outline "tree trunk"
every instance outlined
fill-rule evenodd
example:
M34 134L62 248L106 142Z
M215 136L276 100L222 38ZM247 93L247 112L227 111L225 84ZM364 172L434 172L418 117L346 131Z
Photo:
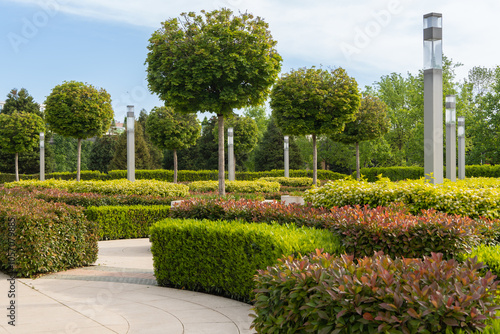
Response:
M219 153L218 166L219 196L225 196L225 163L224 140L224 117L221 113L218 116L218 155Z
M18 163L18 153L15 153L15 180L18 181L19 181Z
M177 173L178 167L177 154L176 149L173 150L174 166L174 177L173 182L176 183L177 183Z
M77 174L76 181L79 182L80 180L81 162L81 143L82 139L79 138L77 144Z
M359 182L360 178L360 163L359 148L359 144L358 142L354 145L356 145L356 165L357 179Z
M317 186L317 150L316 139L316 135L314 134L312 135L313 145L313 185Z

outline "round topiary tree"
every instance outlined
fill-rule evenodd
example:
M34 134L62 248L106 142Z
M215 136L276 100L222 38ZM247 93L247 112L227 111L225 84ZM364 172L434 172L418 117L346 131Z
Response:
M0 146L4 151L15 155L15 175L16 181L19 181L19 176L18 159L19 153L32 151L38 145L40 132L43 132L45 128L44 123L41 117L32 113L15 112L10 115L4 114L0 114Z
M194 13L183 13L181 19L174 18L162 23L162 28L153 33L148 46L149 53L146 59L149 88L177 111L185 113L210 112L218 114L218 139L219 195L225 195L224 170L224 118L233 114L233 110L264 103L267 96L281 68L281 58L275 49L276 44L268 29L268 24L259 17L246 13L235 16L229 8L208 12L202 11L201 16Z
M155 107L148 116L146 124L146 132L148 133L153 144L162 149L173 150L174 160L174 177L173 182L177 184L177 150L184 149L194 145L201 132L201 126L195 114L186 114L176 113L173 108L167 107Z
M111 103L110 95L102 88L98 89L91 85L85 84L81 82L70 81L54 87L51 93L47 98L45 102L46 106L45 112L47 125L50 129L63 136L76 138L78 140L77 149L77 181L80 181L81 155L81 140L102 135L110 128L114 115Z
M313 68L308 69L302 68L283 75L272 90L270 103L273 115L279 128L287 135L312 135L313 149L313 184L317 184L317 156L316 139L319 134L334 134L342 131L345 124L353 120L360 104L360 95L356 81L347 75L345 69L339 68L330 71Z

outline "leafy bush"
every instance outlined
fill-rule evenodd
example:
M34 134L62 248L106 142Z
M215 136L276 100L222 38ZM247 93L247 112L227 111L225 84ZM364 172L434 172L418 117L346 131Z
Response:
M429 255L433 252L443 253L446 258L451 258L470 249L486 236L481 234L483 230L489 230L493 224L489 221L476 221L469 218L437 212L430 210L424 211L418 216L382 207L372 208L355 206L351 207L335 208L324 218L325 222L324 227L341 236L342 242L347 254L353 254L357 257L369 256L376 252L381 251L393 257L401 257L414 258Z
M33 276L40 273L56 272L76 267L92 264L97 258L97 242L96 227L94 223L88 221L80 208L58 203L48 203L42 200L19 196L0 194L0 264L4 270L13 270L18 276L23 277ZM10 268L9 255L10 250L10 256L15 257L14 268Z
M90 192L108 195L137 195L169 197L180 197L189 195L188 187L185 185L152 180L138 180L131 182L125 179L105 181L66 181L50 179L45 181L32 180L7 183L3 186L6 188L23 187L28 189L45 188L51 188L65 190L72 193L86 193Z
M70 193L64 190L54 189L36 189L31 191L33 197L42 199L49 202L58 202L85 207L96 206L113 206L121 205L125 206L132 205L170 205L171 201L180 199L182 197L168 197L152 196L130 195L106 195L94 193ZM18 187L16 191L20 191Z
M218 198L213 199L197 199L185 200L177 206L171 208L171 217L176 218L188 218L218 220L242 220L248 222L257 222L270 223L275 222L282 225L289 224L294 224L300 227L304 226L311 227L324 228L324 220L323 215L327 214L329 210L297 205L285 205L276 201L269 203L264 203L260 201L243 199L235 200L225 200Z
M311 202L313 206L331 208L337 206L354 205L387 206L393 203L404 203L412 213L417 214L422 210L433 209L443 212L476 218L482 216L489 218L500 218L500 179L468 179L455 182L447 182L435 186L422 180L414 181L403 181L394 183L386 180L373 183L351 180L330 181L324 187L307 190L304 197L305 201Z
M473 259L460 264L454 260L445 261L440 253L422 259L393 259L380 253L354 261L352 256L335 257L317 252L309 257L296 258L292 257L281 259L277 265L260 271L255 280L257 284L254 309L256 317L252 325L259 333L414 333L444 333L448 330L462 329L468 332L484 328L486 321L495 317L495 311L498 307L494 296L498 282L489 271L484 277L479 274L481 266Z
M154 223L169 216L170 206L138 206L116 206L94 207L89 207L85 212L88 219L97 223L97 231L99 240L110 240L136 238L144 238L149 236L149 228Z
M410 167L381 167L361 168L360 172L369 182L373 182L377 181L379 175L388 178L392 181L411 180L417 180L424 177L424 168L412 166ZM480 177L499 178L500 176L500 165L493 166L489 165L467 165L465 168L465 174L467 178L475 177L476 178ZM357 176L353 172L352 177Z
M326 229L340 236L347 253L353 254L357 257L368 256L377 251L382 251L393 256L420 257L435 252L441 252L448 258L468 250L480 241L493 243L497 240L500 230L498 222L485 219L474 220L466 217L438 213L432 210L424 211L418 216L412 215L399 206L370 208L366 207L345 207L328 209L294 205L286 206L278 202L264 203L249 200L227 201L218 199L212 200L195 199L186 201L171 209L171 216L176 218L217 219L233 220L240 219L249 222L273 222Z
M412 180L417 180L425 176L423 167L410 166L412 167L381 167L361 168L360 171L361 175L369 182L373 182L377 181L380 175L393 181ZM357 176L355 171L351 176L354 178Z
M257 180L259 180L271 182L278 182L281 186L296 187L307 187L312 185L313 184L313 180L312 178L304 177L299 178L299 177L292 178L290 177L263 177L259 179Z
M225 184L227 192L243 193L266 192L278 192L280 189L280 185L278 182L258 181L226 181ZM205 192L216 191L218 188L218 181L197 181L189 184L189 190L193 192Z
M464 261L469 258L473 258L477 257L477 260L485 265L485 269L491 271L494 275L500 276L500 245L488 245L482 244L476 247L475 247L469 252L460 254L458 257L459 259Z
M325 248L335 253L340 251L338 240L331 234L325 231L311 229L262 224L249 224L237 222L202 220L188 220L166 219L153 225L150 230L151 236L155 275L159 285L201 291L223 295L236 299L251 300L254 285L252 279L258 269L262 269L275 263L278 258L285 254L307 253L317 248Z

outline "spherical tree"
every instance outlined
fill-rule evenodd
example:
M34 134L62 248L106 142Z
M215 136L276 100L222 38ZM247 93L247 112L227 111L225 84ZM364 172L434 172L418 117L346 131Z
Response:
M40 132L43 132L45 128L42 118L32 113L15 112L10 115L4 114L0 114L0 147L5 151L15 155L15 173L16 181L19 181L18 157L19 153L32 151L38 145Z
M146 60L149 88L177 111L185 113L208 112L216 113L218 117L219 181L219 195L225 195L224 172L224 118L233 114L233 109L263 104L280 70L281 58L275 50L276 41L273 40L266 23L260 18L247 13L236 16L228 8L209 12L202 11L200 16L192 12L182 14L180 19L175 18L164 22L161 29L157 30L150 38L148 48L149 52Z
M361 102L356 81L347 75L344 69L338 68L331 71L313 68L308 69L302 68L290 72L282 76L272 90L270 103L273 115L279 128L287 135L312 135L313 147L313 183L317 183L317 158L316 139L319 134L333 134L343 130L344 124L353 120Z
M376 139L382 136L389 131L390 123L386 111L387 107L386 104L376 97L368 96L363 96L360 107L356 114L356 117L354 121L346 124L342 132L332 136L332 140L344 143L345 144L355 144L356 148L356 163L357 179L360 179L359 143L364 141Z
M80 181L81 157L81 141L91 137L103 135L109 128L114 117L110 95L102 88L98 89L93 86L74 81L70 81L54 87L51 93L46 100L46 121L50 129L63 136L76 138L78 140L77 149L77 181Z
M200 136L201 128L195 114L186 114L176 113L173 108L167 107L155 107L148 116L146 123L146 132L148 133L153 144L162 149L173 150L174 160L174 183L177 183L177 150L188 148L196 143L197 138Z

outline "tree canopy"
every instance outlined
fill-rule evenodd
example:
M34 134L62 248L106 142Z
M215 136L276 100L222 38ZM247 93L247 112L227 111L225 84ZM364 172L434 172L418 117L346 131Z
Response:
M34 114L43 118L43 114L38 103L36 103L34 99L28 92L24 87L19 90L13 88L8 94L5 103L1 112L4 114L11 115L16 111Z
M54 87L51 93L46 100L46 121L50 129L63 136L70 137L78 139L77 168L77 181L80 181L80 172L81 140L96 136L100 136L108 130L114 117L110 95L102 88L98 89L93 86L74 81L70 81Z
M361 101L360 109L357 111L355 120L346 124L343 131L340 133L333 135L332 139L346 144L356 144L356 164L357 178L360 178L359 145L360 142L376 139L382 136L389 131L390 122L387 116L385 103L376 97L364 95Z
M317 177L317 163L316 136L323 134L334 134L344 130L344 124L353 120L360 104L360 95L356 81L347 75L345 69L339 68L330 71L314 68L303 68L284 74L273 88L271 95L271 103L272 113L278 126L285 135L312 135L313 143L313 181L316 185Z
M233 15L231 10L224 8L210 12L202 11L200 16L193 12L181 14L181 18L173 18L162 23L162 28L153 33L149 41L146 63L149 88L176 110L180 112L194 113L199 112L211 112L218 114L219 152L219 194L225 194L224 175L224 118L233 114L233 109L263 104L281 68L281 58L275 48L276 43L269 32L267 22L248 13Z
M146 132L150 137L153 144L162 149L174 150L174 183L177 183L177 150L184 149L189 147L195 144L197 139L200 135L201 127L195 114L188 114L176 113L174 109L170 107L155 107L148 116L146 124Z
M42 118L36 114L20 112L15 112L10 115L4 114L0 114L0 146L4 151L15 155L15 167L16 181L19 181L18 157L19 153L32 151L39 143L39 138L40 132L43 132L45 128Z

